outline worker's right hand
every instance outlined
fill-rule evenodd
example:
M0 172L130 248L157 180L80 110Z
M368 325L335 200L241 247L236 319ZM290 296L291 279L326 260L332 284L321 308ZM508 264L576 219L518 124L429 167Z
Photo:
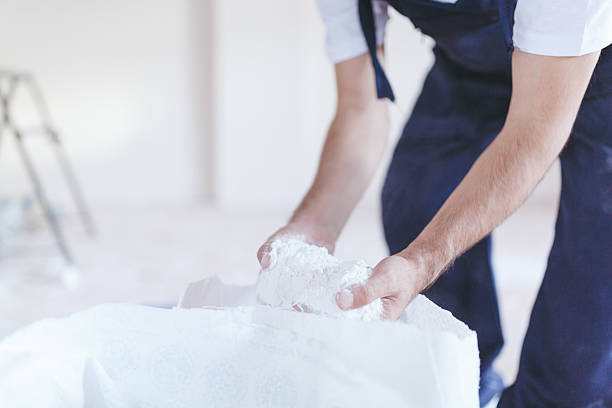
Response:
M313 225L308 223L300 222L291 222L284 226L271 235L259 249L257 253L257 257L263 270L269 266L270 260L269 252L271 243L275 240L283 237L288 238L294 238L302 240L307 243L324 247L331 253L333 253L336 241L328 237Z

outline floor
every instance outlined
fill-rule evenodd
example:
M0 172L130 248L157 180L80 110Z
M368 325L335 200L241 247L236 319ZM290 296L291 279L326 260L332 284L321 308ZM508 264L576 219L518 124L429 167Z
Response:
M123 211L97 211L95 216L100 233L93 239L86 237L76 219L66 216L62 220L79 265L78 285L64 285L61 278L62 262L44 225L16 237L2 248L0 262L0 338L17 328L44 317L65 315L99 303L124 302L163 305L175 304L187 284L212 274L218 274L229 283L249 283L256 279L258 268L255 255L258 245L287 218L290 209L243 210L203 207L177 210ZM530 202L499 228L495 235L494 260L502 310L502 317L506 338L506 346L497 363L506 381L511 382L516 373L518 357L529 314L545 265L547 253L551 244L555 209L551 203ZM336 254L343 258L362 258L372 265L387 253L378 221L378 209L373 206L360 206L352 217L337 246Z

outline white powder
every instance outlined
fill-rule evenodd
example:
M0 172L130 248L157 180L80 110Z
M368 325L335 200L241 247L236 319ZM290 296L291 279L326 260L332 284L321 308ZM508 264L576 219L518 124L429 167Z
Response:
M268 268L262 270L257 285L257 296L263 303L276 307L290 309L296 308L305 310L312 313L323 314L331 316L360 319L366 321L379 320L383 310L383 305L380 299L358 309L343 311L336 304L336 294L352 285L364 283L372 273L372 269L363 261L342 261L330 254L326 248L308 244L296 238L284 238L273 241L270 250L270 264Z

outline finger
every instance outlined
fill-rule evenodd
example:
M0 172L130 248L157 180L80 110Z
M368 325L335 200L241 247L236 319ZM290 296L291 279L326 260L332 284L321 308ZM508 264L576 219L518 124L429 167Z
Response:
M306 313L312 313L311 309L308 307L304 305L300 304L296 304L292 307L294 311L296 311Z
M368 304L379 298L380 298L389 294L388 287L386 280L386 274L380 273L374 273L364 284L351 287L338 293L336 299L339 307L344 310L348 310L358 308Z
M385 320L395 321L401 318L406 308L418 294L418 292L412 291L404 291L395 296L389 296L382 299L383 303L383 308L382 319Z
M257 257L262 269L267 269L270 265L270 241L268 240L267 242L262 245L259 249L257 253Z
M400 303L397 298L382 298L383 306L383 310L381 318L383 320L395 321L400 318L406 306Z

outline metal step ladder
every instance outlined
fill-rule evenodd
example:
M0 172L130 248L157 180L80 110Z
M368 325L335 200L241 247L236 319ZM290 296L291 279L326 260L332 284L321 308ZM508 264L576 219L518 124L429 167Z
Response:
M50 143L52 147L86 232L90 236L94 236L96 229L81 188L66 154L59 134L53 123L39 85L33 76L29 73L5 69L0 69L0 110L1 114L0 125L0 145L4 134L12 134L15 140L18 153L22 161L33 188L35 197L42 207L45 218L53 234L57 246L65 262L67 267L75 267L75 260L69 246L57 217L52 210L47 193L27 147L26 139L29 135L36 134L46 137ZM20 128L16 122L12 110L16 94L21 91L27 92L33 103L40 121L40 127L28 129Z

